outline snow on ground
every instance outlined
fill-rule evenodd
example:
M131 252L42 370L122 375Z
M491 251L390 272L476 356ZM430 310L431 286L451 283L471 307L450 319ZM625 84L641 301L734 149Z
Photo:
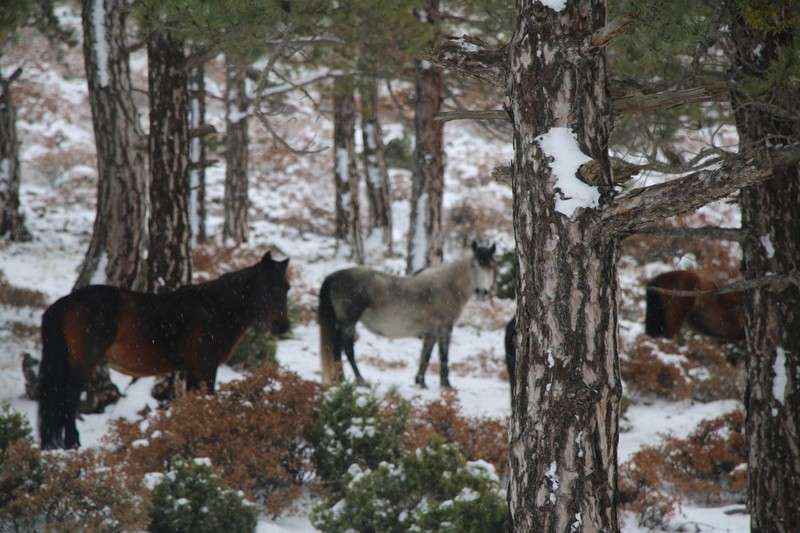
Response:
M68 51L63 59L72 69L52 62L52 57L17 49L3 57L4 69L23 64L25 72L17 87L24 87L19 112L23 175L21 200L34 241L27 243L0 243L0 270L14 286L39 290L51 301L69 292L90 237L94 214L95 172L85 154L92 138L87 101L77 77L82 67L79 51ZM251 241L246 246L255 250L278 249L289 256L295 281L290 296L303 305L313 306L317 289L326 275L350 264L343 250L336 251L335 241L317 230L330 226L333 193L330 150L305 157L278 152L254 123L251 192ZM503 325L514 314L513 302L495 300L494 304L470 302L454 332L451 349L451 381L457 389L462 406L469 415L505 418L509 416L509 385L502 377L504 368ZM502 250L513 246L509 189L489 179L490 168L508 163L512 156L510 140L487 137L483 130L457 121L446 126L446 209L451 210L470 205L495 217L495 227L478 237L494 239ZM438 374L429 370L426 390L413 386L420 344L416 339L387 340L360 328L356 351L362 374L382 392L394 386L404 397L431 400L439 396ZM642 446L656 444L663 432L684 436L700 421L737 408L737 401L705 403L657 401L630 407L619 445L619 462L623 462ZM25 399L20 357L23 351L38 355L37 337L14 334L10 324L21 324L37 329L42 309L0 307L0 399L28 417L35 428L35 403ZM141 379L132 384L129 377L112 372L113 378L126 397L101 415L86 415L78 426L85 446L97 446L110 420L120 417L134 419L145 403L155 404L148 393L153 379ZM279 342L278 361L307 379L319 380L318 330L314 322L294 325L291 338ZM747 532L749 519L745 513L728 514L729 508L706 508L684 505L671 522L672 531ZM391 173L396 186L394 218L395 257L384 259L373 255L368 259L372 266L396 272L403 270L409 199L402 192L408 185L408 172L395 169ZM316 112L312 102L299 96L292 103L301 116L287 125L294 137L329 145L331 125ZM219 235L224 168L219 165L208 172L209 236ZM298 515L259 520L258 532L315 532L302 510ZM736 225L736 211L721 205L705 208L708 216L720 224ZM619 276L623 290L640 291L641 273L623 265ZM642 332L640 320L621 322L621 336L630 340ZM452 236L447 245L447 261L460 255L463 243ZM238 373L227 367L220 368L219 381L237 379ZM626 516L624 532L639 533L634 516ZM36 98L56 102L48 113L39 112ZM641 317L641 301L622 301ZM219 121L219 106L211 105L212 122ZM388 370L373 363L378 360L396 363ZM135 68L142 70L141 55L134 57ZM648 271L664 269L664 265L649 265ZM394 122L385 131L402 131ZM218 84L209 88L219 93ZM61 11L72 18L77 14Z

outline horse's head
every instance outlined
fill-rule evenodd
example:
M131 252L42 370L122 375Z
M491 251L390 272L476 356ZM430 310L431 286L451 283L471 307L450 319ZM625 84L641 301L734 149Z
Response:
M271 253L267 252L257 266L258 270L257 282L254 288L255 304L255 326L260 329L268 329L276 336L287 332L290 326L287 304L287 294L290 288L287 278L288 259L281 261L274 261L271 257Z
M481 302L490 296L494 283L496 271L496 261L494 255L497 247L494 244L490 247L479 246L475 240L472 244L473 258L471 265L472 271L472 277L475 295Z

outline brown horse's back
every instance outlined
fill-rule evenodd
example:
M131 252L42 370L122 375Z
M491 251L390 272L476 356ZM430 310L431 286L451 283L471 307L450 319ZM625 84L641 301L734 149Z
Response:
M645 322L645 330L648 335L655 337L677 338L684 324L688 321L691 326L702 333L718 337L736 339L744 337L744 318L742 304L743 296L742 292L690 296L674 295L648 290L646 296L647 307ZM710 291L718 289L716 284L692 271L672 271L657 276L648 283L648 289L655 288L684 291Z

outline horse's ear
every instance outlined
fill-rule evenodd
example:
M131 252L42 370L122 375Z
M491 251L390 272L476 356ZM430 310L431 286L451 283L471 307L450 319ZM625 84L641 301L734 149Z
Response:
M478 246L477 240L473 240L471 244L471 247L473 252L477 252Z
M491 256L492 255L494 255L496 251L496 244L493 243L490 249Z
M288 258L283 261L278 262L278 265L281 270L285 272L288 268L289 260L289 258Z
M272 251L267 251L264 255L261 261L263 263L268 263L272 261L271 252Z

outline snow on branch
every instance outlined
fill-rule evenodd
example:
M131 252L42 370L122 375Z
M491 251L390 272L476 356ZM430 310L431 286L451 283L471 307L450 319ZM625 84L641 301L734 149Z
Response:
M431 49L423 54L422 58L427 60L436 65L462 75L465 75L498 87L506 87L506 47L496 49L490 48L485 42L478 38L465 35L461 37L443 37L438 40Z
M666 218L696 209L708 203L721 199L746 186L763 181L773 176L775 167L797 163L800 159L800 145L793 145L782 149L772 151L756 150L728 157L719 164L667 182L633 190L608 202L603 212L603 222L611 237L623 237L636 232L643 227Z

